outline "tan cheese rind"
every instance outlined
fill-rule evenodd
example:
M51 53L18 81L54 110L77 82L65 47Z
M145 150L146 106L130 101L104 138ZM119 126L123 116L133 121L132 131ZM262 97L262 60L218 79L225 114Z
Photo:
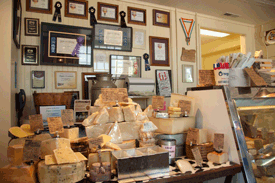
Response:
M120 122L124 121L124 117L123 112L121 107L113 107L109 109L108 108L109 118L109 122L116 122L114 121Z
M45 165L45 161L41 161L38 165L38 178L40 183L73 183L81 181L85 176L86 166L85 162L81 161L76 163L65 164L61 165Z
M56 159L55 159L54 155L46 155L45 158L45 164L48 165L56 165L57 163Z
M89 117L85 119L82 123L82 125L86 127L86 126L90 126L93 125L94 120L98 114L98 112L93 113L92 115L88 116Z
M19 166L23 164L23 146L21 145L15 145L13 146L9 146L7 150L7 153L8 161L11 165L15 166Z
M78 139L79 137L79 129L78 127L74 127L76 128L64 129L64 132L59 134L61 136L59 137L66 138L72 140Z
M54 139L50 139L43 141L42 140L41 147L41 155L42 159L44 159L46 155L54 155L53 149L54 150L60 148L64 148L69 147L69 148L71 147L70 142L70 140L65 138L52 138Z
M66 147L66 148L55 149L54 152L54 156L57 162L57 164L58 164L61 165L59 164L74 163L79 162L79 160L71 148Z
M95 118L94 122L92 123L97 124L104 124L109 122L109 114L105 106L104 108L102 108L99 112L99 113Z
M99 163L99 158L98 153L90 153L88 159L88 166L91 167L92 167L92 164L95 163ZM105 152L101 152L101 161L104 162L111 162L111 152L109 151Z
M83 154L79 152L75 152L75 154L77 157L79 161L87 161L88 160Z
M136 118L135 109L132 108L134 107L128 106L124 107L123 108L124 118L126 122L132 122L136 121Z
M152 105L149 105L144 111L147 116L148 117L152 117L153 116L154 108L153 110Z
M23 164L22 166L16 166L8 165L2 168L0 168L0 182L10 183L36 183L36 170L34 165L31 165L31 166Z
M212 162L215 163L221 164L227 162L229 157L228 158L228 154L224 152L220 153L214 152L209 153L207 155L207 159Z

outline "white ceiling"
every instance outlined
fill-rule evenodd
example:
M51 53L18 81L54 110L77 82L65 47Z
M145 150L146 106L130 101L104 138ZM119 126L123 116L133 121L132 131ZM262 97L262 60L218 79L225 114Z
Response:
M182 9L203 14L209 15L217 17L224 18L241 22L246 23L257 25L263 24L263 22L269 21L275 19L275 0L138 0L140 1L153 3L166 6ZM240 15L240 17L235 18L222 15L227 12L235 14Z

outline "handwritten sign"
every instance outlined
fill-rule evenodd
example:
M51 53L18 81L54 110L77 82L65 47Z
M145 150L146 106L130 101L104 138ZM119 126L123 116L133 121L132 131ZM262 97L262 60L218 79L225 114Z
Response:
M203 162L201 154L198 147L193 147L195 148L191 149L192 152L196 162L199 167L202 167L202 160Z
M66 110L61 110L61 117L63 124L63 125L68 126L73 126L74 124L74 113L73 109L64 109Z
M197 144L199 141L199 129L193 128L189 128L188 132L187 133L186 144L190 145L191 143L193 144Z
M25 143L23 150L23 161L29 161L33 160L34 161L38 161L40 156L41 156L41 150L40 152L41 144L42 141L28 140L26 140Z
M55 134L56 132L63 133L64 131L63 125L61 117L48 117L47 120L49 128L49 130L51 134Z
M164 107L164 96L153 96L152 99L152 108L155 109L163 109Z
M190 113L191 107L191 101L181 100L179 100L178 107L182 108L181 109L182 114L185 114L185 110L189 116Z
M217 151L222 151L224 147L224 134L215 133L214 136L214 149Z
M251 79L256 86L262 86L267 85L267 84L262 77L257 74L254 70L255 69L250 68L246 68L244 69L245 71Z
M183 46L182 50L181 61L195 62L195 50L194 49L188 50L186 50Z
M103 143L103 137L101 136L102 137L93 138L88 140L90 149L94 148L95 146L96 148Z
M263 140L261 139L258 139L254 140L254 145L256 150L262 149L263 147Z
M75 100L74 104L74 108L75 112L88 112L90 109L91 104L91 100Z
M102 88L101 91L102 97L102 101L105 102L117 102L115 101L122 102L128 102L128 96L127 89L125 88Z
M199 84L203 86L213 86L215 85L215 81L214 72L213 70L199 70Z
M34 132L40 130L44 130L42 115L43 114L37 114L33 115L30 115L29 118L31 130L32 131Z

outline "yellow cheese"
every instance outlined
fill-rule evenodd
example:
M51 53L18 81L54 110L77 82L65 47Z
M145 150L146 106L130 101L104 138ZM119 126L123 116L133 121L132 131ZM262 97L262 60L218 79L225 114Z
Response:
M70 149L71 145L70 147L70 141L69 139L61 138L54 138L50 139L42 141L41 146L41 155L42 159L44 159L46 155L52 155L54 154L53 150L60 148L64 148L69 147Z
M101 137L103 138L103 143L101 144L102 148L104 145L112 140L112 139L113 138L108 135L103 134L98 137Z
M93 163L99 163L99 157L98 153L90 153L88 159L88 166L91 167ZM105 152L101 152L101 161L104 162L111 162L111 152L109 151Z
M65 147L67 148L63 148L55 149L54 151L54 155L58 164L73 163L79 162L79 161L77 157L71 148Z
M180 115L181 113L182 112L169 111L168 112L170 116L170 114L173 115Z
M9 146L17 145L21 145L24 146L25 144L25 140L27 139L23 138L18 138L16 139L12 139L9 144Z
M106 148L108 148L116 150L121 150L121 148L117 145L110 142L107 143L103 146Z
M83 126L89 126L93 125L94 120L98 114L100 112L96 112L92 114L93 115L87 116L89 117L85 119L82 123Z
M96 117L93 123L96 124L104 124L109 122L109 114L105 106L104 108L102 108L99 112L99 113Z
M124 107L123 108L124 118L126 122L132 122L136 121L135 107L133 110L133 107L130 107L134 105L132 105Z
M168 107L168 111L181 112L181 108L177 107Z
M19 127L12 127L9 129L9 133L13 136L17 137L18 138L23 138L28 136L28 135L24 130Z
M179 118L180 116L180 114L169 114L169 117L172 118Z
M0 168L0 177L1 183L3 182L8 183L36 183L36 175L35 166L33 165L29 166L24 164L20 166L16 166L8 165L2 168Z
M52 138L50 134L48 133L42 133L44 134L35 135L32 140L40 141L43 142L41 141L47 140Z
M53 165L57 164L57 163L56 159L54 155L46 155L45 158L45 164L48 165Z
M35 134L33 133L35 132L31 131L31 128L29 124L24 124L20 126L21 129L26 132L28 136L31 136Z
M124 121L124 116L122 110L122 108L120 107L113 107L109 109L108 108L109 117L109 119L110 117L109 122L120 122Z
M18 166L23 164L23 146L21 145L15 145L13 146L9 146L7 150L7 155L9 163L14 166Z
M77 157L79 161L87 161L88 160L83 154L79 152L75 152L75 154Z
M59 137L66 138L72 140L78 139L79 137L79 129L78 127L74 127L76 128L64 129L64 132L59 134L61 136Z

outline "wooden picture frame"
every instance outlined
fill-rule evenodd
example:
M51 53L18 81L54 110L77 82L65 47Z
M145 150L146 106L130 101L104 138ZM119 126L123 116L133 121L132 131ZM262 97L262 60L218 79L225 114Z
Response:
M147 36L146 35L146 30L142 29L135 29L134 27L133 32L133 48L141 49L145 50L146 48L146 40Z
M118 5L110 4L106 3L98 2L97 7L97 19L103 21L115 22L118 23L119 6ZM109 9L109 13L108 11Z
M15 44L18 50L19 49L20 49L21 38L21 34L22 20L21 22L22 16L22 9L21 0L13 0L13 39Z
M77 72L75 71L55 71L55 89L76 89L77 87Z
M134 24L139 25L146 26L146 9L142 9L133 7L127 7L128 19L128 23L130 24Z
M157 37L151 36L149 37L150 53L150 58L151 66L170 66L169 55L169 38Z
M31 87L34 89L44 89L45 87L45 71L32 71L31 78Z
M44 3L39 3L38 0L26 0L26 11L34 12L39 13L52 14L52 10L53 6L52 5L53 1L51 0L44 0L48 2ZM35 4L32 4L33 3Z
M40 20L35 18L27 18L26 16L24 23L25 21L25 36L40 36Z
M159 26L166 27L170 28L170 12L163 11L159 10L153 9L153 25Z
M29 45L22 45L21 54L21 64L24 65L39 65L39 46Z
M194 69L193 65L191 65L183 64L182 67L182 82L185 83L193 83L194 81Z
M88 1L84 0L65 0L65 17L77 18L82 19L88 19Z

